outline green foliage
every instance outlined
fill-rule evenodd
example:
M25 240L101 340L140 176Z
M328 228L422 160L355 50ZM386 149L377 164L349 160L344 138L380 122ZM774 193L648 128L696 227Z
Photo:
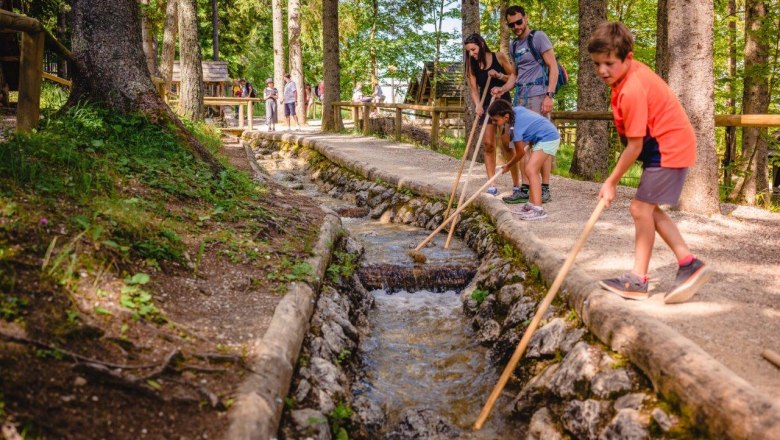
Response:
M133 312L133 318L137 320L142 319L152 320L158 322L164 322L165 320L161 315L159 310L154 304L152 298L152 294L145 290L141 289L141 286L146 284L150 281L150 277L144 273L138 273L124 280L126 285L121 290L120 302L121 306Z
M349 437L346 428L353 413L353 410L346 404L340 401L329 415L331 423L332 432L336 439L343 439L348 440Z
M489 293L487 290L479 289L475 289L471 294L471 298L475 300L479 304L485 300L489 295Z
M51 82L45 81L41 85L40 108L45 112L48 110L52 111L60 109L68 99L69 91L59 84L52 84Z
M24 298L7 294L0 294L0 318L7 321L16 321L20 319L24 309L28 306L28 301Z
M335 251L333 255L333 260L326 270L326 275L331 282L338 283L343 279L351 277L355 271L357 266L357 257L356 255L341 251Z
M308 262L292 262L287 257L283 257L280 266L280 270L269 273L267 277L270 281L292 282L306 280L315 276L314 269Z

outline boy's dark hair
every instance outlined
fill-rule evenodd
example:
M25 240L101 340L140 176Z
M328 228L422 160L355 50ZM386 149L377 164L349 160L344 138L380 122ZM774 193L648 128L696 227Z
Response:
M603 22L594 30L589 40L587 49L589 53L593 53L608 54L614 51L619 59L624 62L629 53L633 52L633 38L629 29L621 22Z
M284 75L284 78L291 79L291 75L288 73Z
M509 16L517 14L520 14L524 16L526 15L525 11L523 7L518 5L514 5L509 7L508 7L505 12L505 20L507 20Z
M489 117L509 115L509 123L513 125L514 124L515 116L514 110L510 102L506 100L502 99L498 99L491 104L487 111Z
M464 41L464 49L466 44L474 44L478 46L479 50L477 60L467 55L466 56L469 61L466 65L466 74L469 75L473 72L479 69L479 64L484 65L487 69L486 55L492 52L487 45L483 37L479 33L475 33L468 36Z

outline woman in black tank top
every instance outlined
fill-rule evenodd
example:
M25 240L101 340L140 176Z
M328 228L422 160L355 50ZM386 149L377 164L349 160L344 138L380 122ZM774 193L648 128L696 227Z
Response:
M466 52L466 72L470 87L469 94L475 105L475 110L481 124L486 115L492 97L512 101L508 91L513 90L516 80L516 75L514 66L503 52L491 52L482 36L478 34L473 34L464 39L464 48ZM484 160L488 178L492 178L495 172L496 164L496 128L488 118L483 140L484 150ZM514 183L519 182L519 169L517 164L510 169ZM480 103L484 88L489 85L490 89L482 105ZM496 196L499 191L494 187L490 187L487 192ZM503 157L511 157L512 153L507 150Z

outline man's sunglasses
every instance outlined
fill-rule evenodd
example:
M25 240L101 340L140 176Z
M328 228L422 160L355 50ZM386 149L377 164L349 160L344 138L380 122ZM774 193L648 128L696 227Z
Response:
M510 28L514 28L515 26L519 26L523 24L524 19L522 18L516 21L512 22L507 22L508 27Z

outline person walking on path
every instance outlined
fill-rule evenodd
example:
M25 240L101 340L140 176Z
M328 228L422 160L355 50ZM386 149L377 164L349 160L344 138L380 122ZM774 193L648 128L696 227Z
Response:
M646 299L648 295L648 270L656 231L673 251L678 261L678 270L674 284L664 297L665 304L685 302L711 277L710 267L692 254L675 224L659 205L677 205L688 170L696 161L696 136L685 111L674 93L665 82L646 65L633 58L633 37L626 26L619 22L605 22L594 31L588 44L588 49L599 77L611 88L611 104L615 126L625 147L613 171L601 187L599 195L608 205L615 198L618 181L637 159L643 162L643 170L639 185L629 208L635 224L635 257L633 269L619 277L600 281L601 287L627 299Z
M277 104L278 92L273 83L273 79L269 78L266 81L266 88L264 89L264 93L266 117L266 122L269 132L275 131L275 125L277 121Z
M297 97L297 87L295 82L291 80L291 76L289 73L284 75L285 84L283 93L284 103L284 109L287 128L288 132L290 129L290 118L293 117L297 125L297 130L300 131L300 126L295 109L295 105Z
M470 96L475 105L475 111L480 123L487 117L487 110L491 99L480 100L484 90L490 82L492 86L490 93L498 99L510 100L511 98L508 92L514 87L515 79L514 67L506 55L500 52L492 52L481 35L475 33L467 37L464 41L464 48L468 56L466 67ZM489 179L494 176L496 165L496 125L488 118L483 139L485 168ZM519 191L520 185L519 165L508 168L511 174L514 186L513 194ZM489 194L496 196L499 192L494 185L486 189ZM508 143L506 147L502 142L502 151L505 157L510 153ZM518 203L510 196L503 199L508 203Z
M546 159L550 156L554 157L560 144L560 135L554 124L548 119L522 106L513 107L508 100L501 99L494 102L488 109L488 113L494 125L500 127L508 124L509 129L505 130L500 140L503 147L510 148L510 138L516 148L524 151L527 146L530 150L530 157L526 158L524 173L529 180L530 188L529 201L519 209L511 211L522 220L534 221L544 219L547 215L542 205L542 191L540 175L540 171Z
M517 5L508 7L505 13L505 17L508 26L515 36L510 45L510 54L516 67L517 77L514 103L548 117L552 110L558 76L558 67L551 41L544 32L537 30L532 30L528 23L528 17L523 7ZM552 156L546 160L542 169L543 201L547 202L551 200L549 188L550 176L552 168ZM528 197L528 185L524 184L516 196L519 201L526 201Z

